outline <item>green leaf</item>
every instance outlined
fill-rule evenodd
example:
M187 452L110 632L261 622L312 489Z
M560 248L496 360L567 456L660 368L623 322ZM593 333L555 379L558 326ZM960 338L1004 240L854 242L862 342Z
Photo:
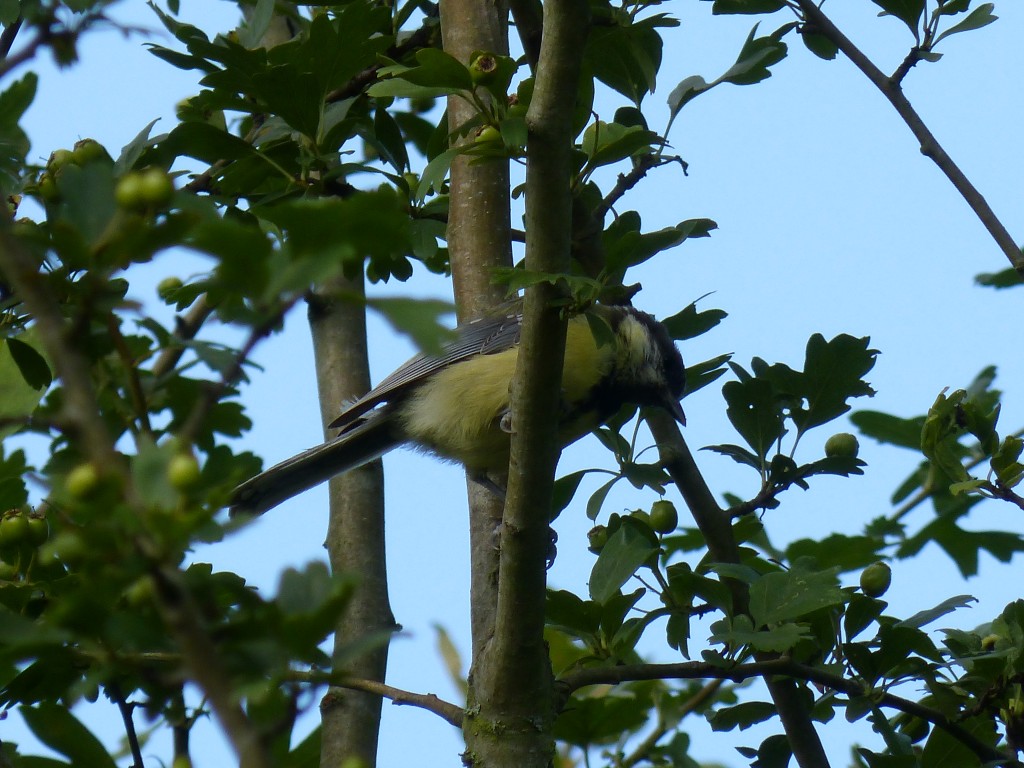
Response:
M24 451L19 449L4 457L2 444L0 444L0 510L6 510L19 507L27 502L28 496L24 478L28 470ZM0 382L4 381L0 375Z
M651 705L650 697L637 693L636 689L624 690L616 689L616 694L573 696L554 722L553 734L556 739L582 747L587 747L602 743L609 743L642 726L648 717L648 709Z
M972 0L947 0L944 3L940 0L940 5L932 12L936 15L952 15L967 11Z
M744 702L735 706L718 708L708 717L708 721L714 731L730 731L738 727L740 730L744 730L755 724L767 721L777 715L777 708L775 704L767 702L753 701L751 702Z
M984 3L972 11L968 16L958 23L939 34L936 38L934 44L951 35L978 29L988 25L996 21L998 17L993 14L994 3Z
M256 0L252 12L238 31L239 42L246 48L254 48L260 46L273 18L275 0Z
M396 298L367 298L367 305L378 311L396 331L409 337L422 353L436 355L441 353L445 344L457 338L455 332L440 322L440 318L452 315L455 310L453 303L444 300Z
M0 0L0 25L9 26L13 24L18 20L20 13L20 0Z
M795 566L792 571L783 571L766 574L750 586L750 610L756 625L769 625L798 618L819 609L842 604L845 596L838 586L836 578L838 567L819 571L806 571Z
M983 273L975 276L975 282L980 285L997 289L1002 289L1024 285L1024 277L1013 268L1011 267L997 273Z
M941 728L933 728L921 754L921 765L931 768L972 768L983 765L976 753L959 739ZM995 747L998 740L993 717L973 717L968 719L957 721L959 725L983 743Z
M917 36L919 23L925 7L925 0L871 0L878 6L883 9L884 13L894 16L904 22L911 31Z
M772 13L785 7L785 0L714 0L712 13L716 15L737 14L753 14Z
M431 89L438 89L443 92L468 91L473 90L473 82L468 68L451 55L437 48L424 48L416 52L417 66L409 68L391 68L381 71L389 73L394 77L411 84ZM375 95L372 88L371 95Z
M947 599L931 609L919 612L899 622L896 626L919 628L931 623L941 617L961 608L967 607L978 600L971 595L959 595Z
M843 618L846 642L852 640L861 632L880 616L887 606L885 601L859 594L855 594L851 599Z
M755 25L741 49L736 61L715 83L726 82L738 85L754 84L772 76L769 67L785 58L788 48L780 39L793 25L787 25L768 36L755 38L758 25Z
M742 615L731 622L725 618L712 624L710 640L715 643L721 643L731 648L748 647L756 651L783 653L793 648L802 640L810 637L809 627L793 623L786 623L769 630L753 630L749 625L750 619Z
M815 55L824 60L834 60L838 53L838 45L828 37L819 32L808 30L802 30L800 34L806 48Z
M19 80L14 82L0 94L0 126L7 128L16 126L34 99L39 79L35 73L29 72Z
M22 340L11 338L4 344L0 344L0 417L16 419L27 417L32 414L46 390L41 386L34 387L28 380L14 353L16 347L23 353L23 348L29 348L38 356L38 351ZM15 423L0 428L0 437L15 433L19 428ZM30 370L29 374L38 383L42 381L41 370ZM49 370L44 359L41 364ZM34 362L29 368L36 368Z
M25 381L31 389L45 389L52 382L52 375L45 359L34 347L17 338L6 339L9 352Z
M610 537L601 552L592 570L589 585L589 592L591 599L598 603L603 603L615 596L620 588L647 560L659 548L626 518L622 524Z
M925 417L921 416L907 419L876 411L863 410L852 413L850 417L851 422L865 435L881 442L906 448L916 451L920 450L921 440L921 432L925 422Z
M141 442L137 455L132 459L132 473L136 489L143 503L153 507L166 509L171 508L176 504L180 496L179 492L171 483L168 476L168 467L171 460L179 450L169 441L158 446L150 442Z
M686 395L690 395L724 375L726 371L725 364L731 359L731 354L724 354L707 361L703 361L686 367Z
M745 440L763 464L764 460L774 443L782 437L786 432L783 422L781 404L772 386L766 380L751 378L745 381L729 381L723 387L722 392L728 404L727 415L734 427Z
M793 542L786 549L786 559L791 563L803 557L813 558L819 568L838 568L843 572L865 567L880 559L880 551L885 545L884 539L871 536L851 536L835 533L821 539L801 539Z
M701 312L697 312L697 304L695 301L681 311L663 319L662 323L669 331L669 335L678 341L695 338L708 332L720 323L729 315L721 309L706 309Z
M663 143L656 133L639 126L624 126L613 122L595 121L585 130L581 144L582 151L587 155L590 166L595 167L612 164L643 150L650 151L653 146Z
M33 707L24 707L19 710L26 723L36 737L43 743L71 760L73 764L82 768L116 768L116 764L100 741L65 708L51 703L40 703Z
M572 636L585 639L594 639L600 629L601 607L593 602L583 600L574 594L564 590L553 590L549 589L546 596L545 615L547 625L555 627Z
M756 373L772 381L777 390L791 399L790 417L801 432L832 420L848 411L851 407L846 403L849 398L874 395L874 390L861 378L873 367L878 351L868 347L870 339L840 334L827 342L821 334L813 334L807 344L803 372L796 372L781 363L770 367L754 366Z
M699 95L719 83L708 84L704 78L698 75L692 75L681 80L670 93L667 100L670 112L669 128L683 107Z
M549 518L552 522L570 504L584 476L588 474L588 470L580 470L556 479L554 485L552 496L552 513Z
M635 105L639 105L646 94L655 90L656 76L662 60L662 39L656 28L675 25L679 23L665 14L661 14L627 23L619 16L614 16L610 24L592 25L584 54L585 64L598 80L631 100Z

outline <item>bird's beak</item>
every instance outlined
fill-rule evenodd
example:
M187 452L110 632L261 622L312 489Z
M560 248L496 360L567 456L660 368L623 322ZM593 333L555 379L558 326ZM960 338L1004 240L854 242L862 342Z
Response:
M667 395L663 400L662 407L669 412L676 421L681 425L686 426L686 417L679 401L671 395Z

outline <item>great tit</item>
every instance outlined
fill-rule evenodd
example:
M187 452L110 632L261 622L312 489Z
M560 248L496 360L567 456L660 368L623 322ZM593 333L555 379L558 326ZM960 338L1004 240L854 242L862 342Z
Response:
M510 455L509 413L510 385L516 367L522 319L518 311L469 322L458 330L457 338L437 356L422 354L413 357L368 393L348 405L328 427L340 431L335 438L284 461L236 487L231 502L233 512L260 514L320 482L369 462L403 443L464 464L470 475L483 479L490 473L506 473ZM686 419L679 402L685 387L685 366L665 326L648 314L627 306L596 306L568 321L561 391L562 405L558 435L563 448L604 423L625 404L662 407L683 425Z

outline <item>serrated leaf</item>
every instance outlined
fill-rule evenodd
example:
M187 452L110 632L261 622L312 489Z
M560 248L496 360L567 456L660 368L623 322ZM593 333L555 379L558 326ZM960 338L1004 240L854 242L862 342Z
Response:
M783 436L786 432L783 422L781 404L771 384L765 380L752 378L746 381L729 381L722 387L722 392L728 404L727 415L734 427L752 449L762 464L773 444Z
M842 604L844 596L836 581L837 567L815 572L795 569L790 571L783 571L766 574L750 586L750 611L757 625L774 624L798 618L819 609Z

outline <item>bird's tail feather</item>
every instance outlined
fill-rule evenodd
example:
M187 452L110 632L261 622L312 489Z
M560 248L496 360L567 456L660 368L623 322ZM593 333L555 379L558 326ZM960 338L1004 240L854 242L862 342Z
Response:
M393 419L386 414L372 416L364 423L348 431L333 440L307 450L280 463L244 482L235 489L230 504L232 514L261 514L290 498L337 475L359 467L379 457L405 441L395 427Z

